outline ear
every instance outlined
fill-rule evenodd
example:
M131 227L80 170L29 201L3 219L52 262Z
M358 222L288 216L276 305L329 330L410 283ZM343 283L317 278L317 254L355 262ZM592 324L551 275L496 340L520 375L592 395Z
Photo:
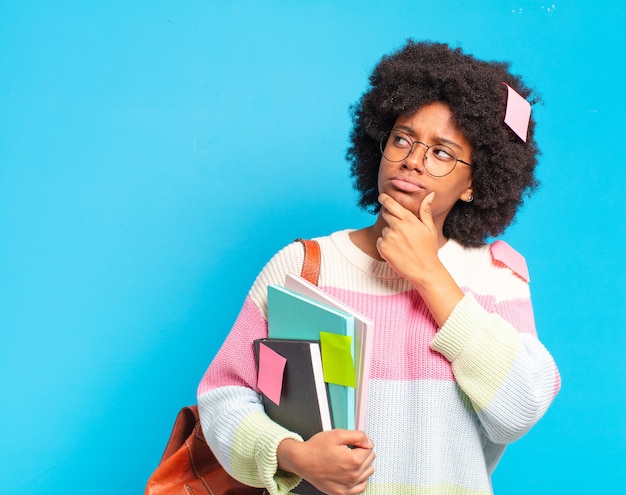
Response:
M465 202L471 202L473 199L473 188L471 184L470 182L470 184L466 189L461 195L459 199Z

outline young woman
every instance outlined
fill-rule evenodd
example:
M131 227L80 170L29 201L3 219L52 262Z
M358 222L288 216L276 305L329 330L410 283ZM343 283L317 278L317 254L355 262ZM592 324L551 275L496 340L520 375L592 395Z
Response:
M300 243L289 244L273 257L258 276L231 331L200 383L197 398L206 439L222 464L234 477L249 485L266 487L270 495L287 494L304 478L327 494L491 494L490 478L507 444L520 438L542 417L561 385L554 360L537 338L524 259L502 241L487 245L486 240L502 233L512 220L524 197L537 186L534 172L538 151L534 139L534 121L530 119L526 135L514 132L505 122L509 87L526 99L531 93L504 63L484 62L446 45L408 41L402 49L383 58L370 76L370 87L353 109L353 128L348 156L361 206L377 214L376 223L364 229L339 231L318 239L323 254L319 286L376 322L365 431L335 430L319 433L307 441L270 420L264 412L257 387L253 340L267 336L267 284L284 284L285 273L300 273L304 255Z

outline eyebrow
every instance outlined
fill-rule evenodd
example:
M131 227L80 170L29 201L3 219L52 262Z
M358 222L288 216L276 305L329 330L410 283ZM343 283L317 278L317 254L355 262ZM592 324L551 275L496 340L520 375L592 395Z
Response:
M435 144L444 144L448 146L453 147L460 151L464 151L463 147L454 141L440 136L435 136ZM394 130L400 130L406 132L412 136L416 135L413 129L410 127L402 125L399 125L395 127L394 126Z

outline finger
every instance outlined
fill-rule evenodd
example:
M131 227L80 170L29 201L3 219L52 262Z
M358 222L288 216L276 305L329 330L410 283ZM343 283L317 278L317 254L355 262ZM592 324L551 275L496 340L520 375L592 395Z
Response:
M386 193L382 193L379 197L379 201L385 210L395 217L400 218L404 213L408 211L399 203L393 198ZM385 213L383 210L383 215Z
M404 214L405 210L400 204L396 203L395 204L389 203L387 208L385 205L381 209L380 214L387 224L392 228L396 226L407 218ZM388 198L392 201L390 202L396 202L392 198Z
M367 449L373 449L373 444L370 439L363 431L357 430L336 430L339 434L339 438L342 444L349 445L353 447Z
M400 218L385 208L383 207L381 210L380 214L387 224L387 225L392 226L396 225Z
M432 203L435 197L435 193L431 191L424 199L420 205L419 216L420 220L424 223L429 226L433 226L432 213Z
M376 248L378 252L383 258L384 259L386 259L382 252L381 251L381 245L383 241L383 237L379 237L376 241Z
M347 493L351 495L354 494L354 495L358 495L364 493L366 489L367 483L367 479L366 479L352 487Z
M372 460L367 460L370 462L364 463L365 468L356 479L354 484L349 493L354 493L358 494L364 492L366 488L368 480L374 473L374 468L372 464Z

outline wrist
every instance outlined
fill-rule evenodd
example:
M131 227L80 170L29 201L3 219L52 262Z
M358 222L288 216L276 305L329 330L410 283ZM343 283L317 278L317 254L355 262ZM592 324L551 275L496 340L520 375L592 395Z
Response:
M464 294L454 279L444 266L438 260L438 263L431 265L431 269L421 272L420 276L410 281L423 298L438 326L442 327L450 314L458 302L463 298Z
M432 261L423 264L418 267L415 267L413 271L406 279L421 293L429 290L430 287L439 285L441 281L448 278L449 274L437 256Z
M276 453L277 456L278 468L283 471L295 474L299 476L297 465L298 452L303 445L303 442L290 438L283 439L278 446Z

